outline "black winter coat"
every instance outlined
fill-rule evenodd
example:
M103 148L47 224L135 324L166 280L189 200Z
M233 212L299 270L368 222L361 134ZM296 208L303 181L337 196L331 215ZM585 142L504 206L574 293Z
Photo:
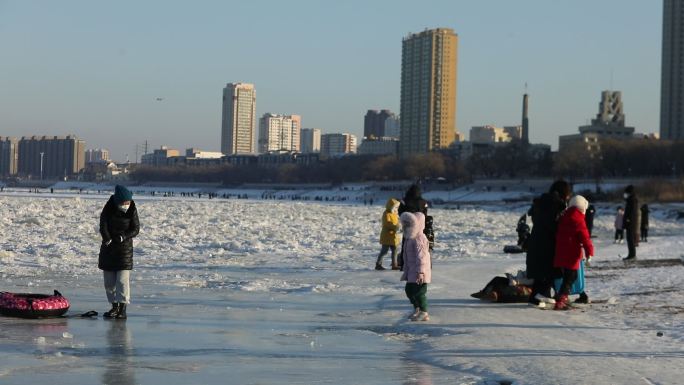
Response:
M420 212L427 216L427 212L428 204L422 197L410 198L405 197L404 200L400 201L400 205L398 209L399 216L400 215L405 212L409 212L414 213Z
M648 206L647 205L643 205L640 210L641 210L640 227L642 229L648 229L649 227L649 216L650 210Z
M626 200L626 201L623 219L623 228L626 231L631 233L632 238L637 242L640 236L640 219L639 221L640 214L640 210L638 205L638 201L637 197L632 193Z
M100 232L103 241L100 249L98 267L102 270L110 271L129 270L133 268L133 239L139 232L139 221L136 207L133 201L129 208L125 213L119 210L112 196L104 207L100 217ZM110 239L112 242L107 246L106 244ZM123 242L120 241L120 236L123 236Z
M554 271L553 264L555 252L555 242L558 218L566 207L566 203L556 192L552 193L545 193L534 200L531 208L528 213L531 217L533 226L527 244L526 265L528 278L551 280L554 276Z

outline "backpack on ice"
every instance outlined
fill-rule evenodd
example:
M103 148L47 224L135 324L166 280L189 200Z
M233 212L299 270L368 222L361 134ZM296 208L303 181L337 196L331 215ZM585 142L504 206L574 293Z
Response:
M584 290L585 285L584 266L584 261L581 261L579 266L577 278L571 287L569 295L581 294ZM558 293L562 284L562 278L556 278L554 281L554 289L556 293Z

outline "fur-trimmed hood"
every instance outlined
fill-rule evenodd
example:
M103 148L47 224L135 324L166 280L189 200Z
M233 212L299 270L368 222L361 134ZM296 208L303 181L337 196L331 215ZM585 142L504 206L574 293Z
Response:
M589 205L589 203L587 199L580 195L576 195L571 198L571 199L569 203L569 207L576 207L582 214L586 214L586 211Z
M409 239L413 239L423 232L425 225L425 215L419 212L415 213L406 212L400 215L400 219L404 233L404 237Z

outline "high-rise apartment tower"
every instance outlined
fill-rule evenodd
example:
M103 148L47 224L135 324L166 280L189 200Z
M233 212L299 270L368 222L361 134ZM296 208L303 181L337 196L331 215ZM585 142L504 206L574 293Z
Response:
M662 53L661 86L660 131L660 139L679 140L684 140L684 0L664 0L663 19Z
M240 154L251 154L256 153L256 92L253 84L243 83L228 83L223 91L222 125L221 140L221 152L227 155Z
M458 35L451 29L439 28L410 34L402 40L401 96L400 109L400 155L403 157L448 147L456 139L456 100Z

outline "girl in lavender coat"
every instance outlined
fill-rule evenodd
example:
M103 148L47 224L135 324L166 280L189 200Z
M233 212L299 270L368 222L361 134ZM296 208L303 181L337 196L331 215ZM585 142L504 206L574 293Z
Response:
M414 313L408 318L414 321L429 321L427 298L426 300L427 285L431 282L431 258L429 250L429 243L427 238L423 232L425 225L425 215L421 213L414 213L406 212L401 215L400 220L403 228L404 236L404 261L402 281L407 281L405 288L406 295L414 307Z

